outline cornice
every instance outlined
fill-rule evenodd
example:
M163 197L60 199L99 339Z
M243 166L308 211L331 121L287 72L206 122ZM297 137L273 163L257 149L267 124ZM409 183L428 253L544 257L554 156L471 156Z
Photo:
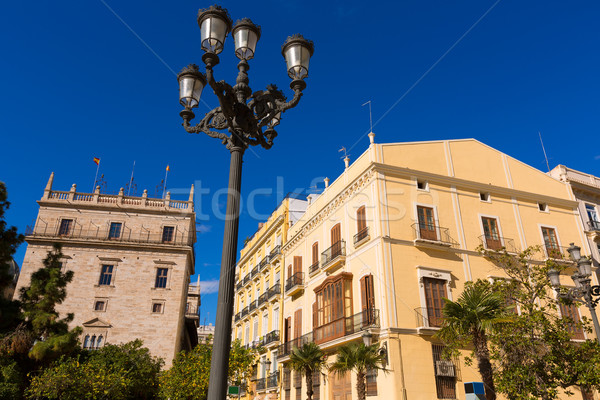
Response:
M256 242L252 246L246 253L245 255L238 260L237 265L241 265L256 252L256 248L261 245L266 241L266 238L273 234L276 229L284 223L285 217L288 213L286 210L285 212L272 222L264 233L260 235Z

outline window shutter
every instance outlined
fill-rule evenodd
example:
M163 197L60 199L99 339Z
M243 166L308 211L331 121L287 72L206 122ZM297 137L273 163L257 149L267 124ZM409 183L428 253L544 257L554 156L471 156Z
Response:
M294 266L294 269L293 274L298 273L302 271L302 257L300 256L294 256L293 262Z
M338 222L331 230L331 243L332 245L340 241L341 239L341 230L340 225Z
M292 271L292 267L291 263L288 267L288 272L287 277L288 279L291 278L292 274L293 275Z
M302 334L302 309L300 309L295 312L294 319L294 339L298 339Z
M313 326L313 330L318 326L318 322L317 317L318 313L317 312L317 302L313 303L312 308L313 315L312 316Z
M357 211L357 232L359 232L363 231L366 227L366 219L365 206L361 206Z
M317 264L319 259L318 252L318 242L315 242L312 247L312 263L313 265Z
M367 295L366 280L367 276L362 276L364 277L360 278L361 298L362 310L366 310L368 308L367 299Z

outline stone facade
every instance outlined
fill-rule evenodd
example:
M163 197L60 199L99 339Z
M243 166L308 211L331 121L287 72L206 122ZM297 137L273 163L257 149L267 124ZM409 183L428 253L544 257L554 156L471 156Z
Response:
M185 323L189 281L194 272L195 216L193 206L193 185L189 201L171 201L168 193L166 199L147 199L146 190L141 198L124 196L122 188L119 195L102 195L97 188L94 194L77 193L75 184L69 192L52 191L52 174L42 197L38 202L40 209L34 228L27 232L26 239L28 245L16 291L29 285L31 274L42 266L42 262L54 243L60 243L64 254L63 268L74 271L74 279L67 287L67 298L57 309L61 315L74 312L74 320L70 325L83 327L82 341L83 347L93 348L109 343L122 343L140 338L153 355L164 358L167 369L177 352L194 344L193 339L197 322Z

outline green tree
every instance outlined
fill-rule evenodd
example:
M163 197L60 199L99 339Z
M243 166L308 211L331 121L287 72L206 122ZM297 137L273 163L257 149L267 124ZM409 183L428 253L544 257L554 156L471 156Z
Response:
M26 392L27 398L34 399L40 398L73 400L80 399L113 399L118 400L141 399L154 399L159 389L159 375L163 362L160 358L152 357L148 349L144 348L141 339L118 345L107 344L97 351L85 351L76 357L62 358L38 375L33 378L29 387Z
M350 343L339 348L336 360L329 366L329 370L341 376L353 370L357 375L357 380L356 387L359 400L366 400L366 378L367 372L377 370L387 371L384 366L386 356L380 353L378 344L367 346L361 342L359 343Z
M291 370L298 371L304 375L307 387L307 399L312 400L313 392L313 384L312 379L314 371L320 373L326 365L326 355L315 342L309 342L300 347L294 347L294 348L290 355L288 365Z
M16 227L7 227L5 220L5 212L10 208L10 203L7 199L7 191L4 183L0 181L0 337L10 331L16 328L20 321L19 302L4 298L4 292L12 283L13 278L9 272L12 258L18 247L24 241L24 236L18 233Z
M443 310L444 321L437 337L444 341L450 348L455 349L471 343L474 347L474 353L477 359L479 371L486 389L486 400L496 400L496 391L493 378L493 372L488 345L488 334L493 332L498 325L509 320L507 307L504 298L498 293L494 292L490 283L486 281L479 280L473 283L469 281L456 303L445 298Z
M159 395L160 399L181 400L203 400L207 397L212 349L212 345L208 343L200 343L191 352L180 352L174 360L171 368L161 374ZM247 349L242 346L239 340L234 340L232 344L229 361L229 380L232 384L241 385L245 384L251 377L252 365L256 363L258 353L257 349Z
M56 305L61 304L66 297L66 286L73 278L73 271L62 272L61 260L63 256L60 244L55 244L53 250L49 252L43 262L44 266L32 274L29 287L22 288L20 293L21 303L23 314L30 328L32 336L36 341L29 353L29 357L39 362L47 363L56 359L62 355L74 351L78 345L78 337L81 332L79 327L69 330L67 324L73 320L73 314L69 313L65 318L59 318L59 314L56 310Z
M600 370L596 367L600 361L600 344L595 340L573 341L573 331L580 328L591 333L590 322L586 317L578 322L566 317L560 317L556 301L547 274L550 268L564 270L569 267L568 263L558 263L552 259L540 262L540 247L531 247L518 254L511 254L505 251L492 251L480 250L485 256L505 272L509 279L495 282L494 289L506 299L515 302L518 306L520 313L509 322L501 325L488 335L496 389L512 400L556 399L562 390L568 394L572 393L572 388L576 386L600 389Z

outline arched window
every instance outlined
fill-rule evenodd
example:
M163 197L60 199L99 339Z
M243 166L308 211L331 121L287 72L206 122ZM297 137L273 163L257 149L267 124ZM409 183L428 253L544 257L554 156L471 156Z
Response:
M89 348L90 336L88 335L86 335L84 340L83 347L85 349Z
M102 345L103 337L104 336L100 335L97 340L96 347L96 348L100 348Z
M95 349L96 336L94 334L91 338L90 345L90 349Z

